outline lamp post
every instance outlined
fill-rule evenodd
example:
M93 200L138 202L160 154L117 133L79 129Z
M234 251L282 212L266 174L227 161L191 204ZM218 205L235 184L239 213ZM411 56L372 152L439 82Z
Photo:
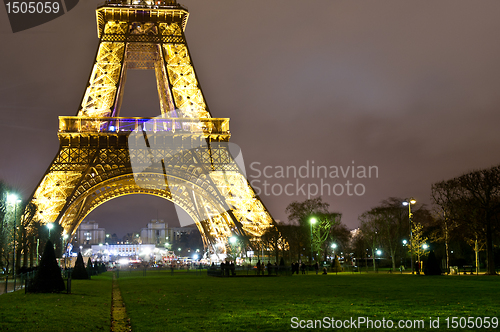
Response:
M64 232L63 237L63 247L64 263L64 267L66 270L66 258L68 254L67 249L67 245L66 243L69 236L68 235L66 232Z
M331 247L333 251L334 254L336 247L337 249L337 244L333 243L332 243Z
M50 232L54 225L53 224L53 223L48 222L46 226L47 226L49 232L48 234L48 238L50 241Z
M12 258L13 264L13 269L12 267L14 282L14 290L15 292L16 282L16 265L15 261L16 249L16 239L17 209L17 205L22 201L15 194L11 194L7 197L9 202L14 204L14 212L13 233L13 254Z
M318 221L314 217L310 219L310 228L311 232L310 235L311 235L310 239L311 253L310 257L310 261L312 264L313 248L313 224L314 224Z
M414 263L413 259L414 251L413 245L412 226L412 220L413 216L411 210L411 205L415 205L416 201L413 197L402 202L403 206L408 206L409 218L410 236L411 256L411 270L413 275L414 273Z
M231 252L233 255L233 250L234 252L234 260L235 262L238 254L238 248L236 246L238 238L235 236L231 236L229 239Z

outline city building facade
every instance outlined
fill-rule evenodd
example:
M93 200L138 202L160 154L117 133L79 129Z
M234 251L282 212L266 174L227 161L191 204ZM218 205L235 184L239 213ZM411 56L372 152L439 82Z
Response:
M90 245L98 245L106 242L105 229L103 228L99 228L99 224L92 220L88 221L84 220L79 226L76 233L76 237L75 241L77 246Z

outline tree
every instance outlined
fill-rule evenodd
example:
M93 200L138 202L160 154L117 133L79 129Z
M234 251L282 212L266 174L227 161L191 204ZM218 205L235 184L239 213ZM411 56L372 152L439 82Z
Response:
M423 226L419 223L413 223L412 232L412 238L408 246L410 251L413 247L413 251L414 255L417 255L417 262L421 262L421 256L425 256L427 253L427 248L426 243L429 239L423 235Z
M89 276L84 264L83 258L80 252L79 251L75 264L74 268L72 272L72 279L89 279Z
M274 221L272 227L269 227L266 231L261 237L262 244L264 244L266 250L268 249L274 252L275 256L275 261L278 262L279 258L279 253L284 251L288 249L288 244L280 231L280 225L275 222Z
M14 190L1 181L0 182L0 266L6 268L6 270L13 269L17 271L20 265L20 254L22 249L19 244L16 248L17 254L13 253L14 247L14 231L16 236L15 242L22 245L22 240L20 237L20 229L21 229L19 221L23 208L23 204L19 204L19 202L13 202L9 201L9 196L14 195L20 197ZM15 254L16 256L16 267L11 267L11 260ZM16 230L14 230L14 225L16 225Z
M436 257L434 251L430 251L429 255L428 256L427 263L424 269L425 276L426 275L441 275L442 272L440 266L439 262Z
M88 257L87 264L87 272L90 280L90 278L93 274L94 276L94 268L90 257Z
M8 207L7 200L8 188L4 183L0 181L0 267L3 268L9 269L10 262L9 258L10 256L9 254L11 250L11 240L10 242L12 226L11 228L10 218L8 218Z
M437 243L441 242L444 243L445 252L446 258L446 270L449 274L450 260L450 243L453 238L454 231L457 227L457 223L453 220L448 217L444 211L442 216L438 216L434 218L434 222L430 225L430 240Z
M65 290L64 282L61 274L61 270L57 263L55 254L52 242L48 240L45 246L40 263L37 270L35 277L32 283L29 287L29 292L36 292L45 293L60 292Z
M496 166L491 168L470 172L449 180L436 183L432 187L432 195L434 202L454 220L470 229L486 242L486 250L487 274L496 274L493 249L493 236L495 231L498 226L498 222L500 211L500 166Z
M299 226L300 230L300 236L293 240L299 240L303 247L309 249L310 262L312 263L312 258L314 252L319 253L324 243L329 237L332 227L340 222L341 213L329 212L329 203L323 202L321 196L313 199L309 199L302 202L295 201L289 204L285 210L288 215L288 220L293 223ZM311 224L311 220L313 217L317 220L316 224L312 228Z
M372 255L373 269L376 270L375 251L380 245L379 235L381 228L381 224L377 221L376 216L370 213L367 213L360 216L361 225L360 229L364 243L370 247Z
M288 260L291 262L297 262L300 260L305 248L309 245L309 239L308 233L305 233L303 227L299 225L281 224L279 226L279 230L288 245Z
M408 230L408 215L402 207L403 199L391 197L386 200L382 201L381 204L362 214L359 218L361 222L363 233L369 239L369 243L372 248L372 252L379 245L389 251L392 262L392 268L396 270L396 254L401 245L401 238L403 233Z
M330 250L332 255L341 251L345 252L349 252L349 244L351 240L351 232L344 223L338 223L332 227L329 241L325 241L323 245L323 256L324 254L323 260L326 261L327 259L327 255ZM336 248L331 247L335 243Z
M316 257L321 256L322 252L324 255L324 259L326 262L326 256L328 252L328 247L332 239L334 227L340 224L341 215L337 213L323 213L321 214L317 214L313 217L318 221L312 228L312 246L313 252Z

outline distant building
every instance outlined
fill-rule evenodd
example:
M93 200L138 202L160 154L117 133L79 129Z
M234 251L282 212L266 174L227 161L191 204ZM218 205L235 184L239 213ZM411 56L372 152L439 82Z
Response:
M130 244L125 244L109 245L103 244L105 245L92 245L91 247L93 255L110 256L123 256L128 257L137 258L142 255L142 256L146 255L148 256L153 253L155 249L155 245ZM110 257L106 257L103 261L108 261Z
M76 233L76 242L80 245L86 245L101 244L105 242L105 228L99 228L97 223L93 220L89 221L84 220L79 226Z
M169 228L167 224L162 220L158 220L154 219L149 223L148 223L146 228L141 229L140 237L142 244L154 244L158 246L162 246L168 243L172 243L180 240L183 234L190 234L193 232L198 232L198 230L195 226L181 227L175 227Z
M142 228L140 233L140 237L141 241L145 244L164 245L168 240L168 224L165 224L162 219L158 220L154 219L149 223L148 223L146 228Z
M141 244L142 242L142 240L140 236L140 233L127 233L122 239L122 244Z

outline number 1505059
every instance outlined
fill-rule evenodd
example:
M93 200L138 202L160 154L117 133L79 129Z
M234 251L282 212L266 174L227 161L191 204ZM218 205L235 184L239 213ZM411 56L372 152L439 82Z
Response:
M60 10L60 4L57 2L6 2L7 14L43 14L58 13Z

